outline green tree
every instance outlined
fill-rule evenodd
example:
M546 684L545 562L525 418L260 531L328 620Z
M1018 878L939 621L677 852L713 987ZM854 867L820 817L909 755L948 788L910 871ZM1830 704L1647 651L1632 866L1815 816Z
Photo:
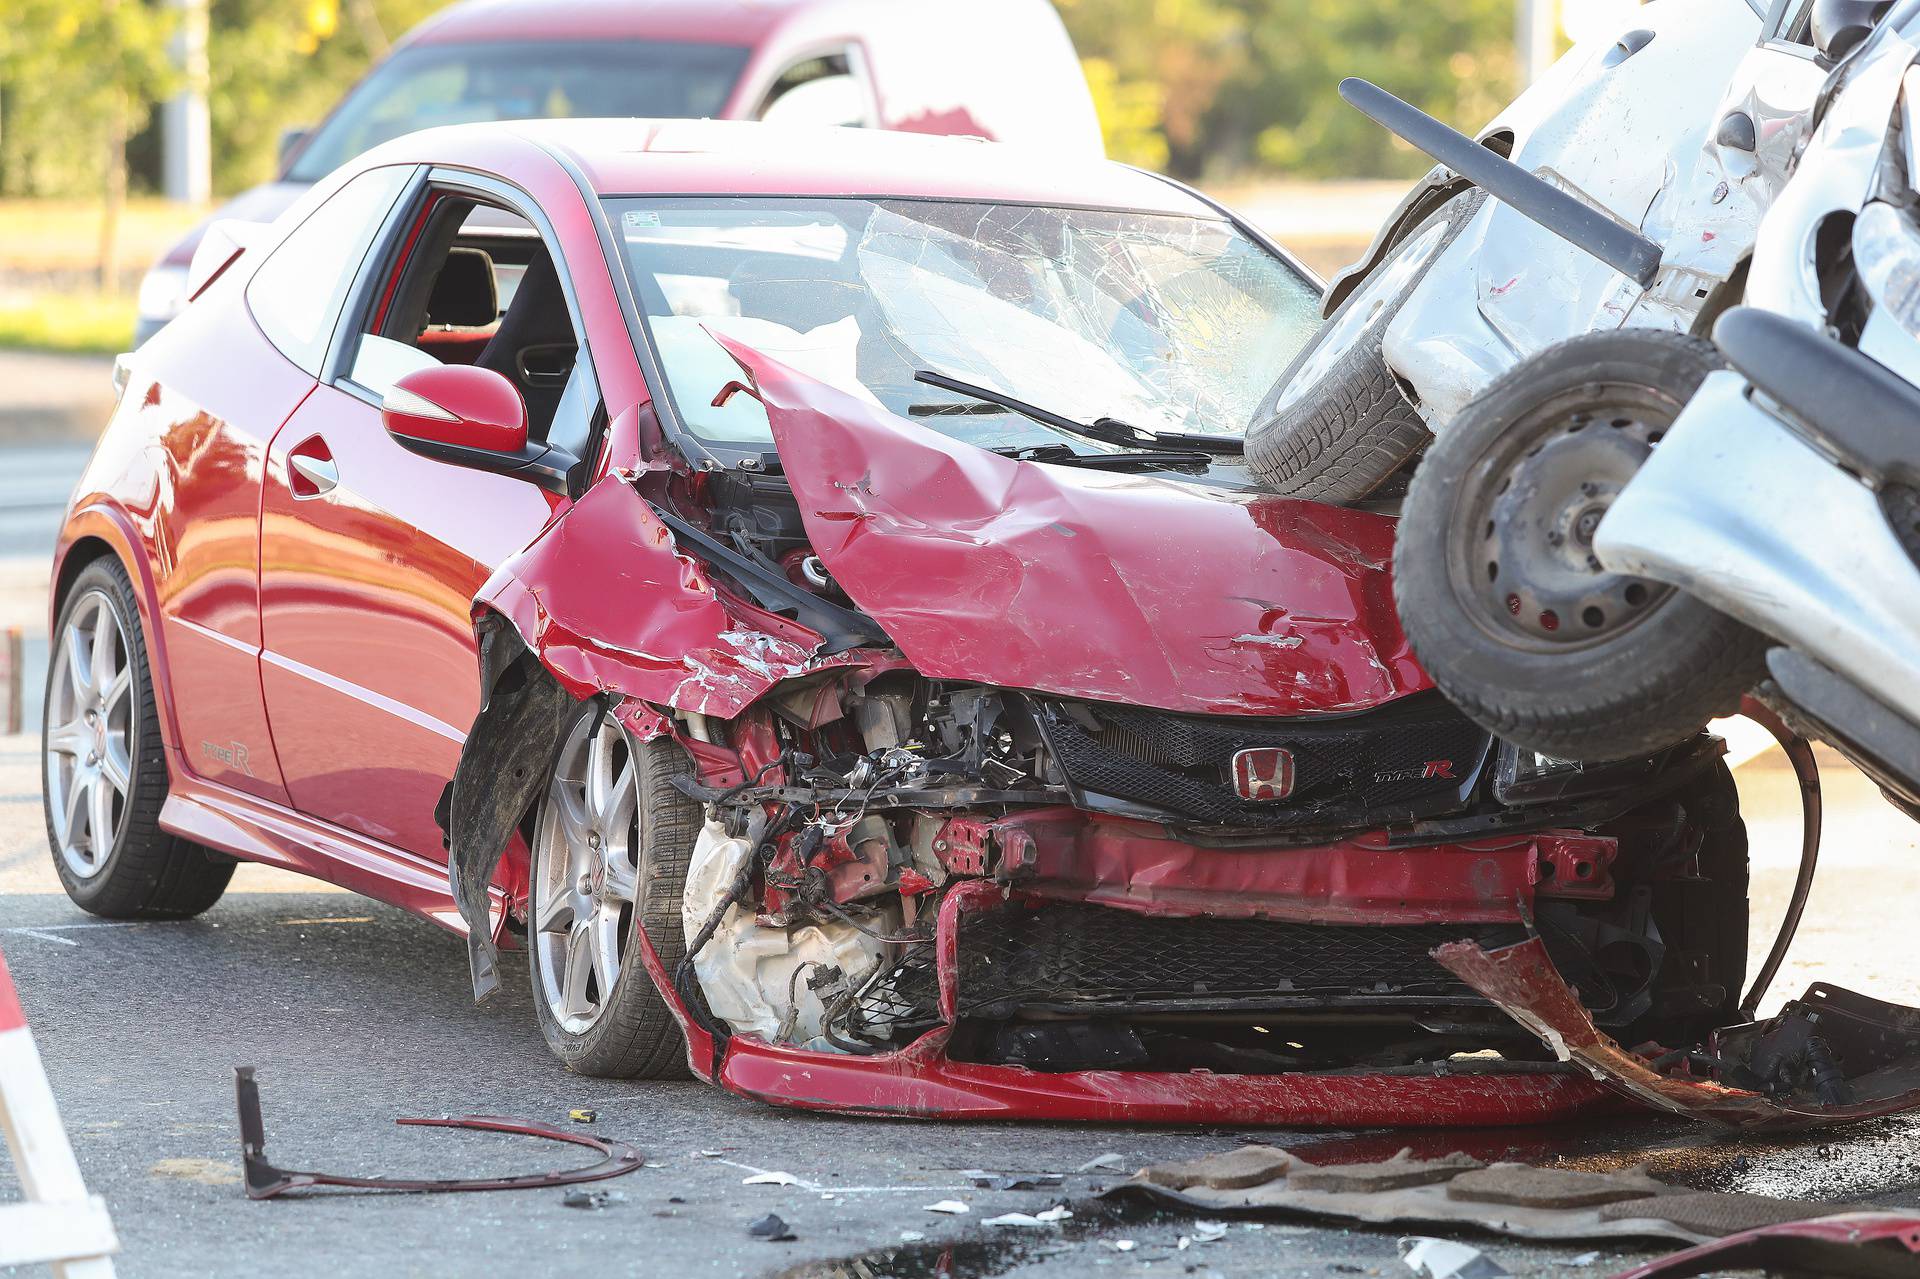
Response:
M1394 176L1420 172L1427 162L1347 106L1337 95L1338 81L1349 74L1369 78L1457 126L1476 129L1510 98L1514 83L1511 0L1439 0L1423 5L1394 0L1056 0L1086 66L1112 155L1149 164L1160 153L1170 173L1192 179L1256 169L1305 176Z
M0 87L4 87L7 127L0 139L0 191L54 194L98 194L102 208L98 268L101 288L113 288L119 277L118 225L127 194L127 141L145 123L155 104L175 89L176 76L167 48L173 27L172 14L136 0L11 0L6 23L0 25Z

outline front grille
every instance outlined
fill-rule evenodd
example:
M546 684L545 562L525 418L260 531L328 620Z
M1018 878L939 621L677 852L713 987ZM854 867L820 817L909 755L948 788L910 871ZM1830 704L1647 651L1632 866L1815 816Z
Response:
M1486 757L1491 737L1438 697L1422 696L1378 712L1335 719L1281 721L1235 717L1188 716L1112 704L1036 701L1036 713L1062 771L1081 790L1145 805L1208 825L1278 827L1424 815L1453 805ZM1294 757L1294 787L1290 797L1273 801L1244 801L1233 788L1232 761L1237 751L1256 747L1281 747Z
M1211 1008L1304 1007L1409 1002L1478 1004L1485 1002L1429 957L1434 947L1469 936L1490 947L1524 939L1523 929L1510 925L1327 926L1260 920L1156 917L1096 906L1050 903L1036 908L1015 907L963 917L960 933L960 1010L963 1016L1002 1018L1024 1011L1087 1012L1130 1010L1199 1011Z

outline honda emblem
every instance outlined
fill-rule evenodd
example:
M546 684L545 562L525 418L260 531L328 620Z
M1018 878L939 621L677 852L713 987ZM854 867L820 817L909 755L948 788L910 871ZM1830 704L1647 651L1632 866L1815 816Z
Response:
M1290 750L1274 747L1241 749L1231 758L1235 792L1243 799L1254 802L1283 800L1290 796L1294 787L1294 760Z

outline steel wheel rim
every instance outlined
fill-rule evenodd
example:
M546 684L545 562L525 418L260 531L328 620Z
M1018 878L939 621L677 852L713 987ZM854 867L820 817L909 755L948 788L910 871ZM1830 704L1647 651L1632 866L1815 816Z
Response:
M89 880L101 873L126 825L133 771L131 748L136 730L131 658L126 631L111 600L103 591L93 590L81 596L68 615L57 643L49 679L44 758L44 789L55 851L61 863L78 879Z
M530 910L541 996L554 1019L568 1034L582 1034L595 1024L612 1001L634 935L640 838L634 751L623 729L609 717L588 716L574 726L560 752L535 834Z
M1650 618L1673 589L1662 583L1606 571L1591 550L1591 536L1612 503L1670 426L1681 405L1652 387L1610 383L1590 385L1557 396L1530 410L1520 428L1507 431L1472 468L1449 530L1449 574L1455 595L1479 629L1501 644L1536 653L1568 653L1611 641Z

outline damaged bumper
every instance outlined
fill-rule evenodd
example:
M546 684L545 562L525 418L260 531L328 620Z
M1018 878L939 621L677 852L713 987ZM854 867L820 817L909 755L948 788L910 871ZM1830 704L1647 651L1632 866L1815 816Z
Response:
M1881 1002L1819 982L1771 1018L1719 1031L1698 1051L1628 1050L1599 1030L1536 939L1490 952L1467 940L1439 948L1435 959L1536 1034L1563 1061L1574 1063L1614 1090L1654 1108L1747 1130L1785 1130L1830 1125L1882 1116L1920 1106L1920 1010Z

